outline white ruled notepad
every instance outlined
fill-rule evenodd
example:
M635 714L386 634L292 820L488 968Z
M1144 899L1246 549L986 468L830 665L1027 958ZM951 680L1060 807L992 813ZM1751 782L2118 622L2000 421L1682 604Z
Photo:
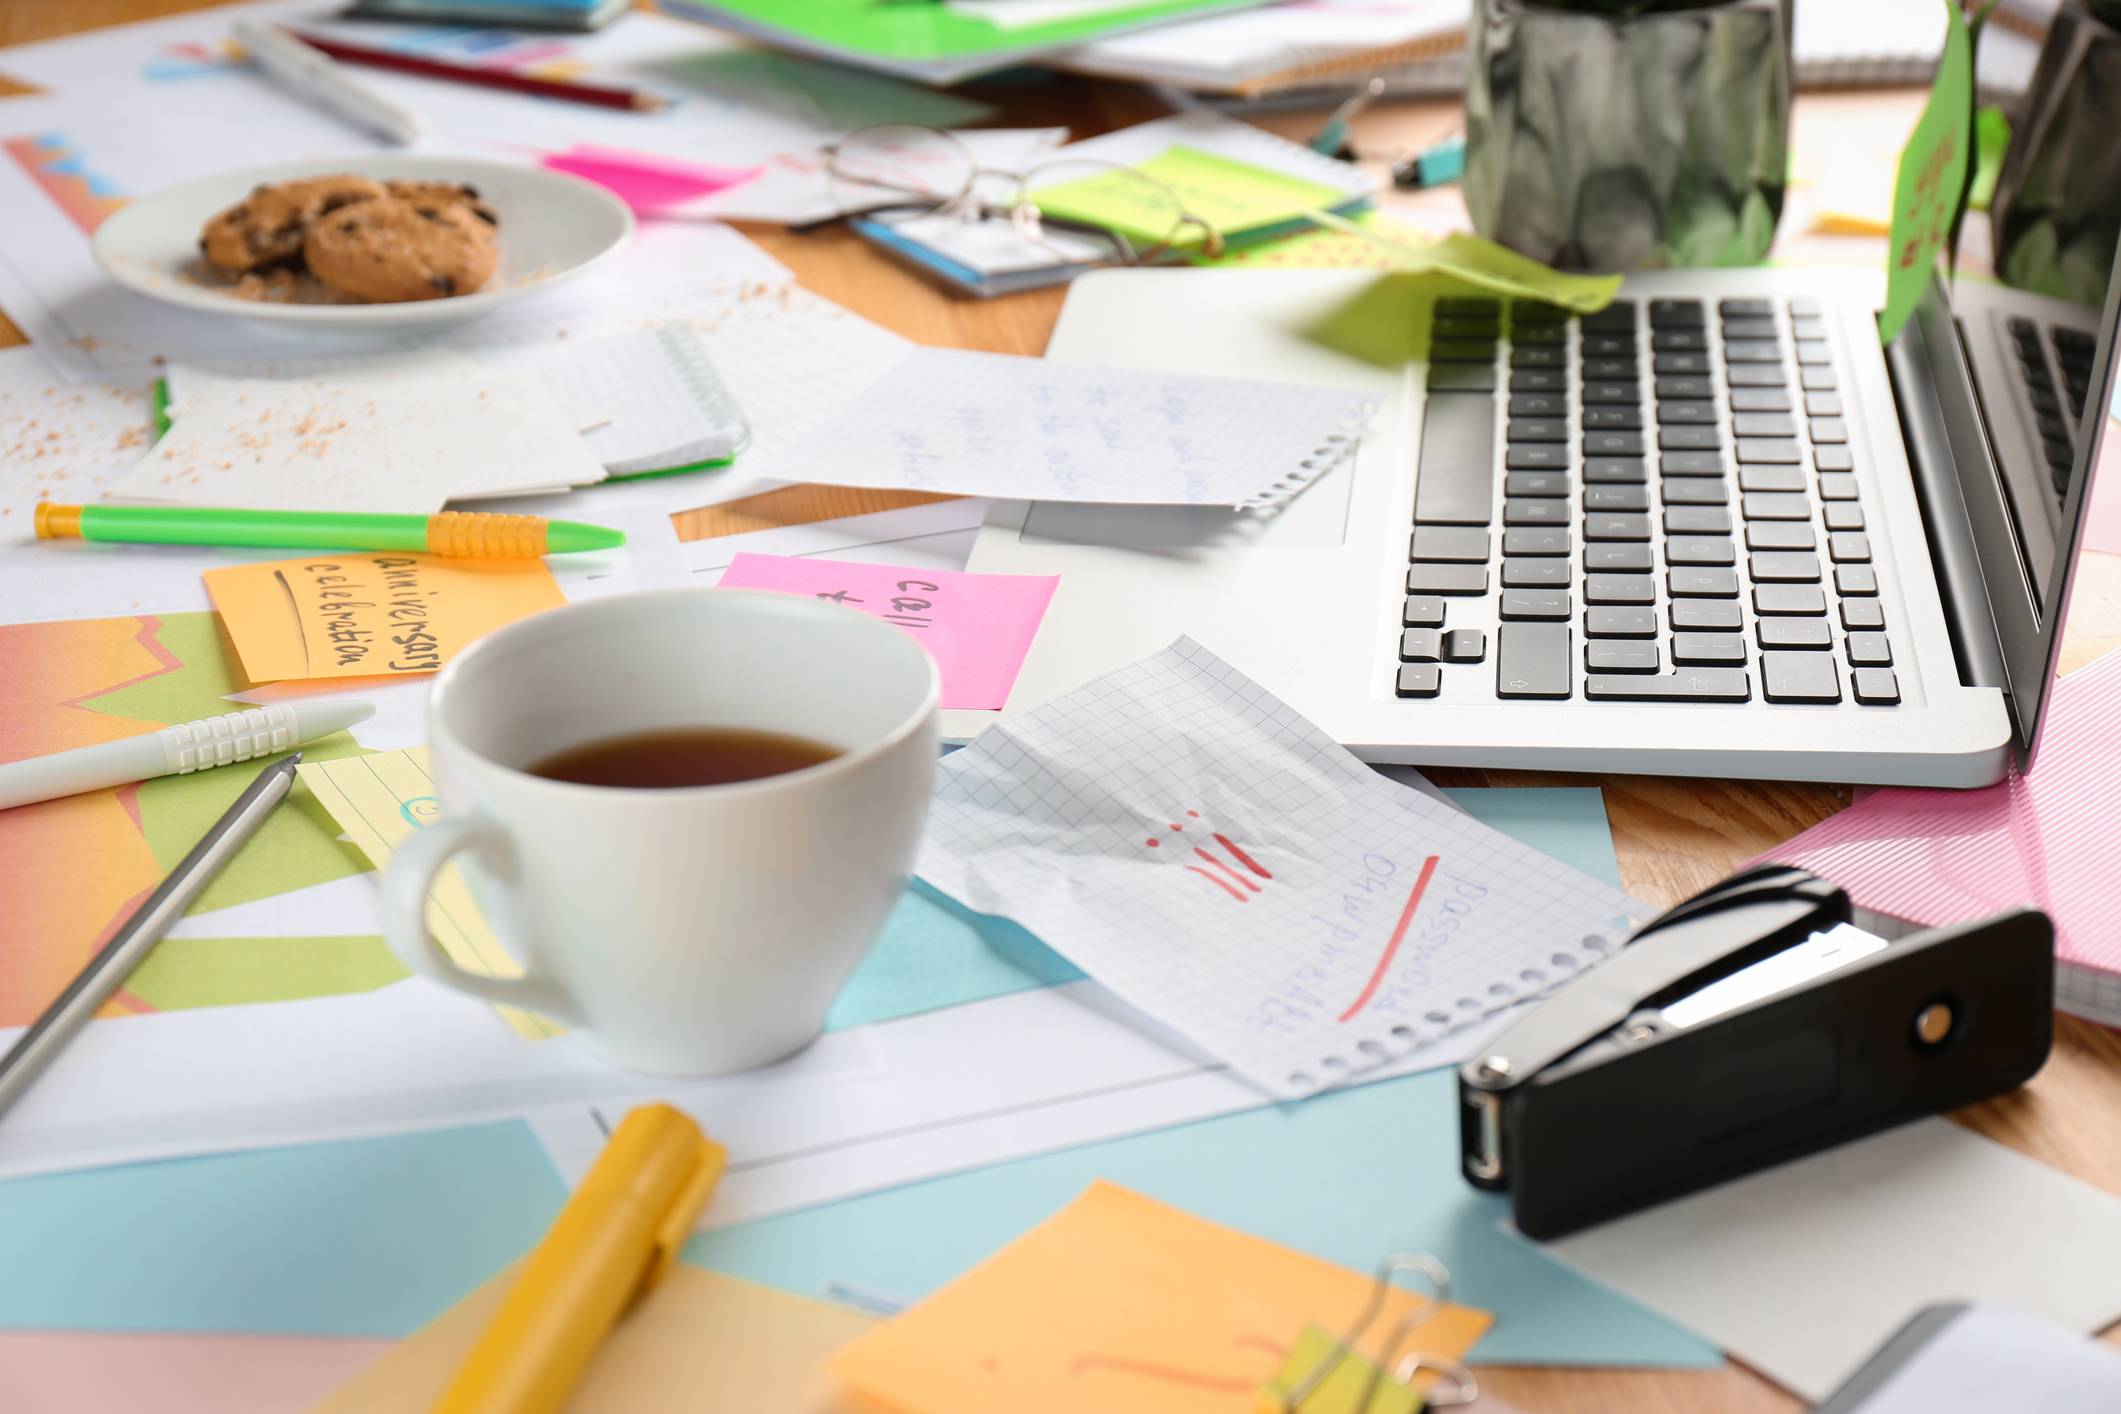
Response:
M1277 1097L1296 1097L1387 1070L1395 1059L1509 1005L1544 992L1617 949L1649 906L1426 795L1382 778L1269 693L1197 644L1183 638L1167 650L1097 680L1026 715L999 722L941 764L918 874L971 909L1015 919L1122 998L1225 1059Z

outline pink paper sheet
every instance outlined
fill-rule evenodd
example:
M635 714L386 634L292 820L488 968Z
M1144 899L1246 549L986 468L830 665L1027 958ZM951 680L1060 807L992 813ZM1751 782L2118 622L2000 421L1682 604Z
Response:
M153 1411L157 1414L292 1414L306 1410L397 1343L391 1340L276 1336L0 1331L0 1409L10 1414L80 1414L84 1411Z
M1857 904L1929 925L1967 920L2028 903L2045 909L2056 923L2058 959L2121 972L2121 868L2116 867L2115 801L2121 800L2121 652L2100 659L2056 682L2032 772L1977 791L1885 788L1761 856L1805 867L1844 886Z
M2108 422L2092 484L2091 501L2085 520L2081 548L2108 553L2121 554L2121 425Z
M540 159L543 166L582 177L611 189L638 214L648 216L688 200L742 184L756 177L762 168L725 168L579 143L565 152L548 154Z
M832 599L902 626L922 643L937 660L942 677L943 708L998 709L1004 705L1056 587L1059 577L982 574L809 558L740 553L721 576L720 587L766 589Z

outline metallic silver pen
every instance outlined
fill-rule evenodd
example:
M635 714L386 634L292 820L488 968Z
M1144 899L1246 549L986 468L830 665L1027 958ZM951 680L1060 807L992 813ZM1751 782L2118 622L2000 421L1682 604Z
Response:
M0 1059L0 1115L4 1113L119 986L292 789L301 754L293 753L261 772L122 927Z

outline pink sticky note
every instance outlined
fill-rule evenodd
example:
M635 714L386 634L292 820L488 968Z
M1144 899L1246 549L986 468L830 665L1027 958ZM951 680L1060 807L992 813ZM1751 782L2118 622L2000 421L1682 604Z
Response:
M541 159L542 165L591 180L612 190L638 214L650 215L675 205L747 182L759 175L761 168L728 168L579 143L565 152L548 154Z
M970 573L777 555L738 554L721 578L720 587L764 589L826 598L902 626L927 648L939 665L942 683L941 704L944 708L1000 709L1005 703L1057 585L1058 577Z
M87 1410L155 1410L162 1414L223 1414L234 1409L266 1414L296 1414L311 1407L395 1345L387 1340L252 1335L7 1331L0 1336L0 1404L12 1414L59 1414Z

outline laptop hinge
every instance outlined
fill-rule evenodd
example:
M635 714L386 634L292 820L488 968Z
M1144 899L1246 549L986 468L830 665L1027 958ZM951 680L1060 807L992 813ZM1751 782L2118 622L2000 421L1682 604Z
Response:
M1965 410L1977 407L1971 376L1948 306L1937 299L1934 284L1917 315L1885 351L1907 452L1961 681L1970 686L1994 687L2008 694L2008 676L1974 538L1954 448L1974 446L1986 457L1987 436L1952 438L1954 418L1948 417L1947 402ZM1939 379L1959 378L1962 387L1940 397ZM1997 482L1993 465L1988 467L1987 483Z

